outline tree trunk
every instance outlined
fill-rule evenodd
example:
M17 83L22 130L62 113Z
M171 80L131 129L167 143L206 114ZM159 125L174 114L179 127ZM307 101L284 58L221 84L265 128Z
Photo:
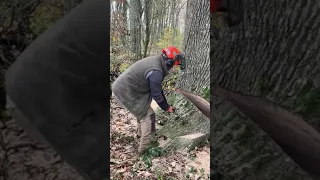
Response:
M189 10L186 19L184 46L183 50L186 56L187 68L180 75L177 82L179 88L191 92L202 95L205 89L209 87L210 77L209 54L210 48L209 33L210 19L208 15L209 9L209 1L205 0L193 1L195 0L188 0L187 6ZM208 134L210 128L208 119L190 102L186 98L179 94L175 95L170 95L168 98L169 103L177 107L176 113L177 113L180 119L175 120L170 117L163 115L159 112L159 118L166 118L165 120L169 123L165 123L165 127L161 129L160 133L171 138L196 132Z
M130 17L129 15L130 23L130 28L131 46L131 50L135 55L136 60L137 60L141 58L141 39L142 35L141 28L141 23L142 7L141 0L130 0Z
M153 48L154 44L156 40L156 36L157 36L156 34L157 30L156 32L157 26L157 21L154 16L155 12L153 11L155 10L153 7L153 10L152 15L153 13L151 20L150 30L150 34L152 34L152 36L150 36L150 40L149 45L147 51L148 55L149 53L150 55Z
M166 5L165 3L161 1L160 3L159 10L160 10L159 15L159 21L158 34L157 32L158 36L157 39L158 41L161 37L163 32L163 30L165 27L165 16L167 9L166 10Z
M311 179L295 162L300 163L302 168L309 168L295 155L303 152L293 152L294 149L299 150L303 149L303 141L308 142L308 137L303 135L302 129L312 130L302 123L293 130L288 122L293 121L297 123L300 115L309 124L316 129L320 129L319 99L320 89L319 79L320 69L318 61L320 56L320 49L318 44L320 40L319 31L320 23L318 15L320 11L316 1L312 0L308 1L282 1L244 0L244 21L239 26L231 28L220 28L218 40L211 36L211 63L211 81L221 87L236 93L260 97L262 101L270 101L275 104L268 114L259 112L259 108L265 110L269 107L262 102L254 109L249 97L243 97L242 103L234 99L225 101L219 95L212 101L213 109L211 128L211 140L214 163L213 169L217 172L219 179L273 179L277 180L290 179ZM283 112L276 111L282 107L296 115L290 118L283 117ZM271 114L279 119L260 121L270 118ZM292 137L283 142L281 136ZM216 94L217 89L210 89ZM305 159L309 158L304 153ZM284 144L291 144L285 147ZM234 106L228 102L233 102Z
M176 20L177 14L179 14L178 5L179 7L180 0L174 0L173 2L172 0L171 11L170 18L171 24L171 26L174 30L177 26L176 22L175 24Z
M150 27L152 11L152 1L146 0L144 2L144 7L145 23L145 37L144 44L143 57L146 57L147 55L148 47L150 39L150 31L151 27Z
M187 3L188 12L186 15L184 40L183 45L186 56L187 62L187 67L186 71L181 77L178 84L182 89L186 89L191 90L194 92L202 93L204 87L209 87L210 77L210 58L209 60L210 43L209 39L210 37L209 33L210 23L210 19L208 15L209 9L209 3L205 0L197 1L189 0Z
M128 4L127 0L124 0L122 6L122 15L124 26L125 27L127 27L128 21L127 23L127 18ZM127 35L121 37L122 45L125 46L127 45L126 38L127 40L126 36ZM127 31L127 29L124 30Z

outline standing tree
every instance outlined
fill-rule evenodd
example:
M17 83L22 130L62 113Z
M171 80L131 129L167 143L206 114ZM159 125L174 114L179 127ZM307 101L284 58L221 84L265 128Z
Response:
M131 50L135 55L136 59L140 59L141 57L141 50L142 34L141 36L142 28L142 15L143 11L142 8L142 4L141 0L130 0L129 12L130 26L130 32L131 46Z
M152 1L146 0L144 2L144 11L145 27L145 35L144 42L143 57L146 57L147 55L148 47L150 40L150 36L151 22L152 6Z
M284 1L244 0L244 20L240 25L230 28L226 27L220 28L215 37L211 37L212 45L211 62L211 81L218 87L212 91L216 98L213 102L214 111L211 125L214 167L220 179L272 179L276 180L291 179L311 179L286 153L290 155L299 153L292 151L297 149L303 155L302 147L294 147L302 144L300 135L306 134L300 129L306 129L303 123L292 128L289 119L293 122L297 123L299 116L316 129L319 130L320 87L319 80L320 69L319 60L320 54L318 42L320 41L319 30L320 23L319 18L320 9L315 0L305 1L300 0L294 1ZM222 89L230 95L229 101L223 101L222 93L216 90ZM281 107L295 115L290 115L284 111L280 111ZM282 137L292 137L286 139L282 138L282 145L277 141ZM257 96L260 100L250 98L247 96ZM292 131L288 131L294 129L296 136L291 136ZM258 122L263 119L258 126L252 121ZM255 108L252 106L254 102L258 102ZM266 103L266 101L271 101L273 105ZM301 155L299 161L304 160Z
M206 92L210 84L210 67L209 50L210 52L209 30L210 26L209 9L209 1L203 0L198 1L188 0L187 2L185 27L184 36L184 46L183 50L186 55L187 67L178 77L177 86L182 89L188 91L202 95ZM182 95L174 94L170 94L167 100L177 108L177 114L180 115L178 119L173 118L159 112L159 117L163 119L166 123L159 133L171 138L184 135L200 132L208 134L210 129L209 122L205 116L195 108L193 104L187 100Z
M128 2L127 0L123 0L122 3L122 13L123 23L125 26L124 25L124 29L126 32L128 28L127 27L128 23L127 21L128 17L127 19L128 7ZM126 42L127 39L125 34L123 37L122 35L122 44L124 47L127 43Z

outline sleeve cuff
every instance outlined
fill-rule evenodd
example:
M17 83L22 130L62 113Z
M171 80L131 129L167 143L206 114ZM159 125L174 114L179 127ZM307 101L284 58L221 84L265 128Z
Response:
M170 106L166 101L161 101L163 102L159 102L158 104L161 109L165 111L169 111L168 110Z

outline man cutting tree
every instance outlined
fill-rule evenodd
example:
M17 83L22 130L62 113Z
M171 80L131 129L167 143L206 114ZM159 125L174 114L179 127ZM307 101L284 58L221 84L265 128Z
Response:
M138 152L140 155L144 153L154 138L155 134L155 114L153 110L150 106L152 99L154 99L162 110L172 113L176 110L173 106L169 105L163 93L162 82L164 77L168 75L170 69L176 66L180 66L181 70L185 68L185 63L183 54L174 46L170 46L162 50L162 54L145 58L136 62L121 74L112 85L112 91L117 102L129 110L137 118L138 124L137 136L141 137Z

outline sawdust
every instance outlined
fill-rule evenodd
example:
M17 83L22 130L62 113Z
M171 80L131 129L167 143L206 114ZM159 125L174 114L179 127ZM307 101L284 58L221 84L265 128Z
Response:
M194 133L196 134L191 134L183 136L180 137L182 138L189 139L193 139L198 138L204 135L203 133Z

